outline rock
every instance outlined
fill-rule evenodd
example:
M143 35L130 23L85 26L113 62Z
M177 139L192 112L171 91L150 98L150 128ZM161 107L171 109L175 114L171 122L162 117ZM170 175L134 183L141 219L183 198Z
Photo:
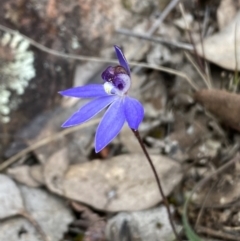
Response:
M89 205L100 210L115 212L125 210L140 210L152 207L162 200L152 171L148 162L143 154L129 154L127 155L121 155L104 161L98 160L76 165L71 165L63 178L61 189L66 197ZM151 157L161 180L165 195L168 196L174 188L180 181L182 177L182 171L179 164L164 156L158 155L152 155ZM48 188L54 192L50 185Z
M174 240L175 237L172 230L168 217L166 209L163 205L161 207L149 210L134 212L126 212L120 213L108 221L106 229L106 234L107 240L126 240L151 241L162 240L167 241Z

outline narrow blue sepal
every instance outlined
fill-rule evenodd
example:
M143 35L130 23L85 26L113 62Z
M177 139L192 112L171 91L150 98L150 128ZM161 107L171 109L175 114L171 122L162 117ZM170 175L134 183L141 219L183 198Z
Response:
M115 101L108 109L104 115L97 129L95 139L95 149L96 153L100 152L103 148L107 146L119 133L123 126L125 121L125 117L123 105L123 101L124 100L120 99L116 101Z
M96 115L109 105L116 100L117 97L115 96L109 96L105 97L101 97L93 100L89 102L83 106L68 119L62 126L63 127L69 127L73 126L78 125L87 121L94 117Z
M105 92L105 91L102 84L89 84L89 85L77 87L72 88L62 91L58 92L62 95L65 96L81 98L91 98L105 96L109 95Z
M124 67L124 68L127 72L130 77L130 69L127 61L122 51L118 46L114 45L115 51L118 59L121 66Z

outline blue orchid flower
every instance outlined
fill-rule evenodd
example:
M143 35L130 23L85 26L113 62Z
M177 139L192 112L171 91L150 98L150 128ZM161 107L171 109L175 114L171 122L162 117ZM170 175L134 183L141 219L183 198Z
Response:
M130 70L128 63L122 51L118 46L114 46L117 57L120 65L114 67L110 66L101 74L104 84L91 84L84 86L77 87L58 92L62 94L60 95L81 98L94 98L91 102L87 103L71 116L61 127L69 127L81 124L91 119L107 107L108 108L97 128L95 139L95 150L97 154L100 151L114 139L118 135L126 121L131 129L137 130L144 117L144 112L142 104L137 100L128 96L128 91L131 85Z

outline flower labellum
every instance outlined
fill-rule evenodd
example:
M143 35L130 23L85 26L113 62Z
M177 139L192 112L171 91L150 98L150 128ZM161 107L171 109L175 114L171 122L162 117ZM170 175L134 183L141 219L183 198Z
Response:
M144 117L144 112L142 104L137 100L128 96L128 91L131 85L130 69L124 54L118 46L114 46L117 57L120 64L114 67L110 66L101 74L104 84L91 84L84 86L77 87L58 92L62 94L60 95L81 98L94 98L93 100L83 106L68 119L61 127L69 127L81 124L91 119L104 109L108 107L97 129L95 139L95 150L97 153L103 149L107 145L118 135L126 121L131 129L137 130Z

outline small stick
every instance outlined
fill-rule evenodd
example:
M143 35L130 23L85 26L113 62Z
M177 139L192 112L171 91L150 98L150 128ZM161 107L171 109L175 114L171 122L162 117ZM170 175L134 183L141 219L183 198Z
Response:
M27 219L35 228L39 234L40 234L44 241L50 241L50 239L43 230L42 228L36 220L25 210L24 210L19 213L22 217L23 217Z
M46 138L40 140L28 147L19 152L0 164L0 172L2 171L22 157L28 153L36 149L49 143L53 141L55 141L65 136L66 135L89 126L96 124L102 119L100 118L92 120L91 121L87 123L83 123L82 125L66 129L62 131L61 132L51 136L47 136Z
M95 57L86 56L80 55L76 55L68 54L54 50L45 46L30 38L22 34L15 30L13 30L0 24L0 30L2 30L12 34L17 34L21 36L27 40L33 46L37 48L46 53L63 58L72 59L76 60L89 61L103 63L112 63L119 64L117 60L115 59L106 59ZM188 76L184 73L170 68L153 65L150 65L146 63L132 62L128 62L130 66L135 66L139 67L152 69L165 72L176 75L186 80L194 90L198 91L198 88Z
M198 66L192 58L188 53L184 51L185 56L186 56L189 61L194 67L201 77L202 77L203 81L206 85L208 89L211 89L211 87L209 83L209 82L206 77L199 68Z
M217 231L210 228L205 227L201 226L200 226L197 228L198 232L213 236L225 240L240 241L240 240L239 236L230 234L229 233L225 233L221 231Z
M205 206L207 199L208 201L209 196L213 189L216 185L218 182L217 182L213 184L208 191L205 197L201 206L201 208L198 214L197 219L195 223L194 228L196 229L200 222L200 220L202 216Z
M150 165L155 177L158 187L159 191L164 203L167 210L168 215L171 226L173 231L175 235L177 240L180 241L182 241L181 240L176 230L172 217L169 205L169 203L165 195L164 194L161 183L154 165L149 155L141 138L138 130L136 130L132 129L132 130L140 145Z
M162 12L158 19L156 20L152 26L147 32L146 34L149 36L151 36L155 33L158 28L162 23L164 20L168 15L174 8L178 3L181 0L171 0L171 1L165 8ZM139 51L142 48L143 44L144 43L140 43L137 47L135 51L132 54L132 56L129 56L129 59L135 58L134 57ZM137 66L137 68L134 68L133 71L134 72L136 73L140 68L139 67L141 66Z
M191 44L180 42L170 40L158 37L152 37L146 34L135 33L127 29L121 28L119 29L117 29L116 32L122 34L132 37L138 38L154 42L159 43L166 44L164 45L169 45L186 50L191 51L193 50L193 46Z
M205 35L205 31L209 15L209 12L207 7L206 10L204 14L204 17L202 31L201 33L201 26L199 18L197 16L197 21L199 30L199 34L200 38L201 47L203 55L204 66L205 68L206 77L209 83L211 89L212 87L211 75L209 65L207 61L206 62L205 51L203 41L203 39ZM199 7L197 10L198 14L199 15L200 15L199 11ZM199 6L199 1L198 4Z
M203 179L198 182L195 186L191 192L189 197L187 199L184 206L184 211L187 215L187 211L189 203L190 202L193 195L197 190L203 186L210 180L218 175L231 166L238 161L239 161L240 157L238 152L231 160L220 167L216 170L215 170L210 174ZM186 214L186 222L189 223L188 217Z
M179 3L179 7L184 20L186 26L186 30L189 36L190 40L191 43L194 49L194 51L193 51L195 55L200 68L203 72L204 74L205 72L205 70L203 65L201 59L200 59L196 49L196 47L193 40L189 25L188 24L185 18L185 12L184 7L182 3Z
M210 180L214 177L218 175L232 165L238 161L239 161L240 157L239 153L238 153L232 158L233 159L223 165L200 181L199 181L193 189L191 193L191 197L193 193L197 191L197 189L203 186L204 185Z
M150 36L155 33L155 32L158 28L159 26L164 20L168 15L174 8L178 3L181 0L172 0L165 8L162 13L158 20L157 20L151 28L151 29L146 33Z

